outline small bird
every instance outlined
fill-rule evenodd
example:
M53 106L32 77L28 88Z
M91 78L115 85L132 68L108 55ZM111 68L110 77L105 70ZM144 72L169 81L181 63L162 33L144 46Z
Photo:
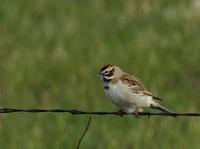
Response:
M103 84L104 90L107 97L113 103L119 107L121 112L129 113L127 114L134 113L138 118L138 112L142 112L143 108L147 107L160 110L164 112L171 113L175 113L170 110L160 105L157 100L161 100L161 99L155 96L144 87L140 82L138 78L125 72L118 67L118 66L110 64L107 64L100 69L99 75L98 75L101 80Z

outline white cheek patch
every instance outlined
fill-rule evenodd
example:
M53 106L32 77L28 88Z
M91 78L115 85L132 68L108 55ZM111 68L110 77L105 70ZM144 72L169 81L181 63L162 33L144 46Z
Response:
M102 76L107 79L109 80L114 78L112 77L114 76L108 77L110 76Z

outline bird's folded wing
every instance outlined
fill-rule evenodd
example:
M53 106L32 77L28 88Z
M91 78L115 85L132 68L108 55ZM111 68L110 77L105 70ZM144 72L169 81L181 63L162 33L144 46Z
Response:
M154 97L153 98L153 99L158 100L163 100L155 96L145 88L142 84L143 83L140 83L139 79L131 75L126 73L127 74L125 74L120 78L122 82L128 85L132 92L145 95L150 96Z
M142 95L152 96L152 98L156 100L160 100L161 102L162 99L153 95L151 92L147 91L136 91L133 93L144 94Z
M139 79L131 75L126 73L126 74L123 75L120 79L123 83L128 85L132 91L146 91L146 88L142 85L143 84L139 82Z

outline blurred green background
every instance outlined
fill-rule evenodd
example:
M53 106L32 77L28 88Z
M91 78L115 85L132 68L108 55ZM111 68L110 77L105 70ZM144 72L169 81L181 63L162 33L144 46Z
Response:
M180 0L174 1L156 0L152 1L146 0L89 0L85 1L81 0L0 0L0 106L15 108L72 108L89 111L113 111L118 110L105 97L100 81L95 77L101 66L107 63L119 65L126 71L139 77L148 89L158 96L164 99L162 104L175 111L189 112L200 111L200 76L200 0ZM81 145L82 149L137 149L141 148L148 149L167 149L171 148L194 149L200 148L200 118L182 118L178 119L159 117L148 118L144 117L138 119L128 116L123 118L111 116L95 116L92 121L91 126ZM0 148L13 149L54 149L75 148L88 120L88 116L73 116L66 114L0 114Z

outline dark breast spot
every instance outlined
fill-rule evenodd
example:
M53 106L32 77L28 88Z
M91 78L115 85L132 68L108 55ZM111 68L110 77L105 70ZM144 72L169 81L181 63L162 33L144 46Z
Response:
M104 89L108 90L109 88L109 86L104 86Z

